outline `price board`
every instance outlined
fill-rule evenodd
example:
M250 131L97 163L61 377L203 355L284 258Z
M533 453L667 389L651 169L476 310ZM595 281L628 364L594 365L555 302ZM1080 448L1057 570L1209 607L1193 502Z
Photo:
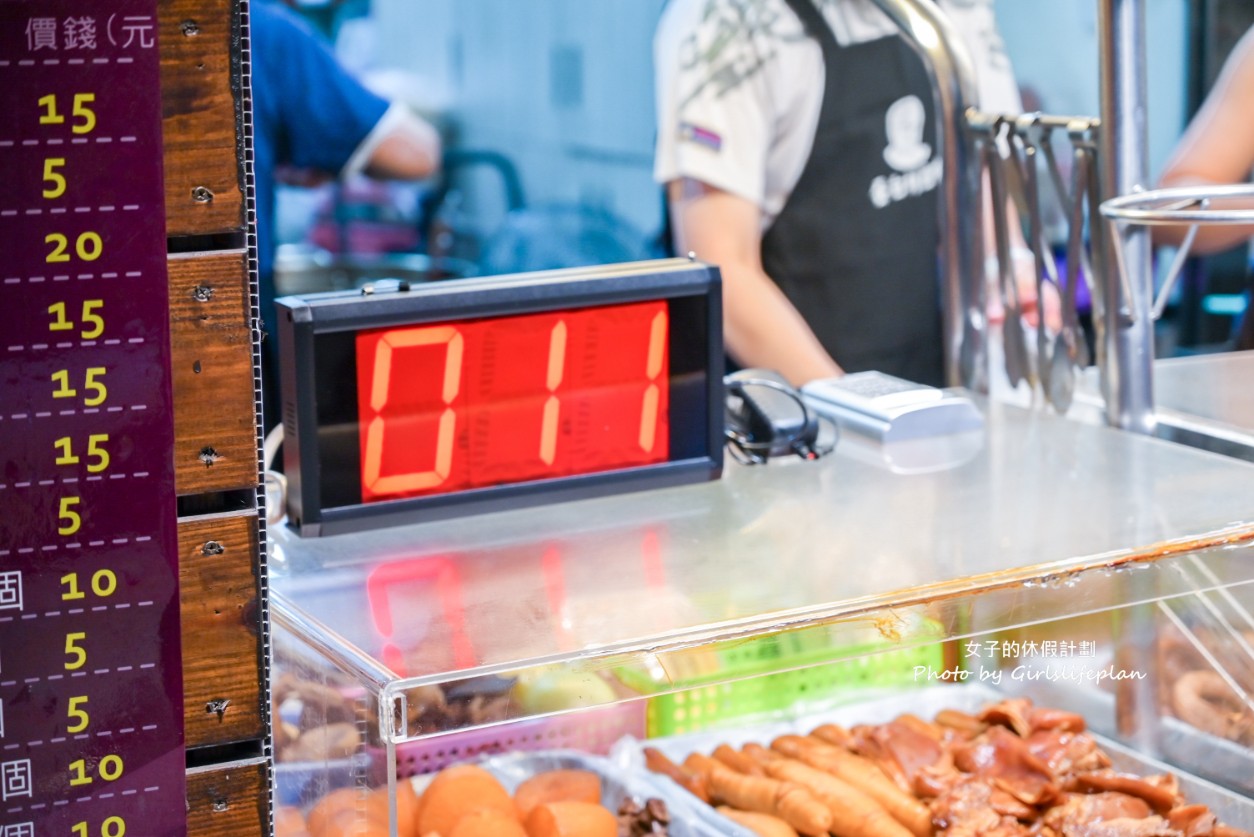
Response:
M156 0L0 0L0 308L0 837L113 837L185 834L185 779L166 257Z

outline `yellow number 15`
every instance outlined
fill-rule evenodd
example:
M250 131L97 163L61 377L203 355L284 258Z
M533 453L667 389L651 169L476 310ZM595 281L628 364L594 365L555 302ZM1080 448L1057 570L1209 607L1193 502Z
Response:
M96 115L89 105L95 101L95 93L79 93L73 95L72 114L76 121L71 127L72 132L76 134L86 134L91 132L96 125ZM38 102L44 111L41 115L39 121L41 125L51 124L55 125L65 123L65 116L58 112L56 94L50 94L40 98Z

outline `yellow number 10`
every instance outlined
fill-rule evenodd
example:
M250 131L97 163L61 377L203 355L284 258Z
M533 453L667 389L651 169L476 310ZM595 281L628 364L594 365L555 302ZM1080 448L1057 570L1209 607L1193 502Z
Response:
M106 781L113 781L121 777L123 770L123 762L120 756L114 754L110 754L103 757L97 766L97 771L100 777ZM73 775L70 782L71 786L78 786L92 783L93 779L87 772L86 759L79 759L70 763L70 770Z
M126 832L124 820L118 816L110 816L101 823L100 837L124 837ZM75 824L72 828L74 837L92 837L87 822L83 821Z
M90 583L92 591L96 596L103 598L113 595L117 588L117 578L115 573L107 569L103 569L95 572L92 576ZM84 598L86 593L78 588L78 573L70 573L61 577L60 581L67 589L61 596L61 600L75 600Z

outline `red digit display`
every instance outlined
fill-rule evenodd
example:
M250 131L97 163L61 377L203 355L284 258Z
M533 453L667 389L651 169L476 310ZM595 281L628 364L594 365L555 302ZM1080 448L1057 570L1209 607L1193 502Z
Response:
M667 461L669 454L669 310L664 300L571 310L369 330L356 335L362 502L446 493L458 490L603 471Z

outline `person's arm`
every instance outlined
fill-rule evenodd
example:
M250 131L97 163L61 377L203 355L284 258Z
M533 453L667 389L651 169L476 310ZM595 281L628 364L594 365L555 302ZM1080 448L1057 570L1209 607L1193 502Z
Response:
M1254 166L1254 29L1250 29L1237 45L1202 107L1192 121L1166 165L1159 184L1163 187L1199 186L1232 184L1247 181ZM1223 250L1243 242L1254 234L1254 225L1226 226L1205 225L1201 227L1193 246L1194 252L1207 253ZM1153 227L1155 240L1164 243L1179 243L1187 231L1187 226ZM1254 209L1254 200L1230 200L1211 202L1212 208Z
M419 179L432 175L440 166L440 140L434 128L403 104L390 102L370 90L342 66L325 43L296 15L271 3L258 3L255 18L255 80L274 112L272 119L281 135L279 163L300 170L344 177L361 171L378 178Z
M359 170L371 177L381 179L414 180L426 178L436 173L440 167L442 150L440 137L435 128L407 107L394 102L358 147L342 172L349 175Z
M728 352L743 366L778 370L791 384L799 386L811 380L843 374L840 368L824 349L802 317L760 264L761 217L759 208L751 201L688 177L667 183L678 252L693 252L697 258L718 265L723 279L724 337Z

